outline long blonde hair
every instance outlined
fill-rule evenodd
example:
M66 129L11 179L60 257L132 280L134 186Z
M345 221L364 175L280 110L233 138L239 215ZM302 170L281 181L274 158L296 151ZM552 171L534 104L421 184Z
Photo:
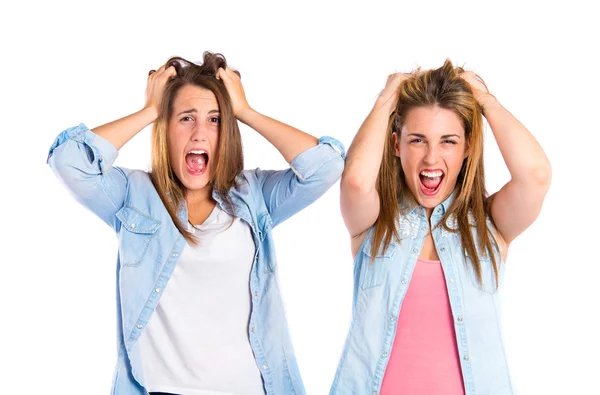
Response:
M191 85L196 86L209 90L215 95L219 108L221 119L219 133L219 141L216 158L216 166L212 167L210 177L213 190L221 197L230 210L234 212L233 205L227 193L235 185L236 177L243 169L243 154L241 137L236 119L234 115L231 100L222 81L215 78L218 68L226 68L226 61L223 55L204 52L202 64L196 64L179 57L170 58L165 67L174 66L178 74L167 83L163 95L159 115L153 126L152 139L152 163L151 180L176 227L188 242L196 245L196 240L186 226L178 217L178 210L185 198L186 189L173 171L169 155L168 124L173 112L173 104L179 90L185 86Z
M418 69L400 84L398 103L389 120L388 129L388 137L385 143L384 152L377 182L380 204L380 213L375 225L373 243L377 252L382 243L382 252L388 248L393 238L400 242L397 222L399 215L405 214L401 211L400 204L405 207L416 202L406 183L400 159L395 154L392 133L396 133L399 137L407 113L412 108L426 106L436 106L453 111L463 122L469 154L464 161L456 182L453 201L439 223L449 232L459 232L462 242L464 255L468 255L479 283L482 284L482 272L480 259L477 249L491 258L496 281L498 285L498 263L493 250L498 248L493 232L487 225L487 219L491 219L487 194L485 188L483 149L483 125L482 108L477 102L469 85L460 75L464 70L460 67L454 67L450 60L446 60L443 66L437 69L422 71ZM452 218L456 219L457 228L451 227L446 222ZM473 238L472 227L476 228L477 240ZM474 223L469 222L470 215L474 219Z

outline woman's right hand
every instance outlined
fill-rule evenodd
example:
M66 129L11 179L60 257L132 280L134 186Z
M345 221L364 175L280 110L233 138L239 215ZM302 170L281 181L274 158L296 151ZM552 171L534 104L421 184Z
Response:
M151 70L148 77L146 92L146 102L144 108L152 110L156 118L158 115L165 86L172 77L176 76L176 71L174 67L170 66L166 69L164 64L158 70L154 71Z
M395 109L397 102L399 94L399 87L402 82L407 79L411 77L411 73L400 73L389 74L386 84L383 90L380 94L378 100L382 104L388 107L391 113Z
M111 142L118 151L134 136L146 127L156 121L160 110L160 105L165 87L169 79L176 75L176 69L172 66L165 68L164 64L157 71L151 70L148 77L146 92L146 102L143 109L127 116L106 124L96 127L91 131Z

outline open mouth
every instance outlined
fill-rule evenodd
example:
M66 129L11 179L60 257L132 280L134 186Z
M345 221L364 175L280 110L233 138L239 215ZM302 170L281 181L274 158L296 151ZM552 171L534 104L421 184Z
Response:
M187 166L188 172L193 175L200 175L204 174L207 168L209 160L209 154L204 150L192 150L187 153L185 158Z
M428 170L424 170L419 173L421 191L427 196L434 196L438 193L441 188L442 182L445 175L443 171L439 170L434 170L430 171Z

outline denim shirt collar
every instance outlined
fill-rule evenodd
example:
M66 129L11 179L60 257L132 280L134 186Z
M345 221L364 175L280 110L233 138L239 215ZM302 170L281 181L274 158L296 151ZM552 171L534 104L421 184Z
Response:
M229 199L234 202L233 207L235 212L231 212L230 207L226 205L221 195L213 188L212 196L221 209L227 213L232 216L236 216L246 221L252 228L253 232L257 233L253 222L249 215L246 215L242 209L241 211L235 203L236 201L233 195L231 189L227 194ZM188 213L187 204L184 198L178 205L177 213L179 220L184 224L188 223Z
M441 206L442 210L441 214L444 215L448 210L454 200L456 193L455 189L441 204L436 207L436 208Z

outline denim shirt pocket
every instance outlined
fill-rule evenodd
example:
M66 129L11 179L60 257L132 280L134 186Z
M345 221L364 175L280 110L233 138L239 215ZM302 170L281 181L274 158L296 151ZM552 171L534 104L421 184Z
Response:
M364 290L382 285L384 281L390 265L392 264L392 259L396 252L398 244L395 240L392 240L385 252L379 251L374 251L372 239L369 239L363 249L363 255L364 253L360 277L360 287Z
M489 294L494 294L497 290L497 286L491 257L487 254L479 253L479 260L481 268L482 282L480 283L473 267L471 258L469 256L468 252L465 251L466 261L473 286L482 291ZM498 286L502 283L502 264L500 255L495 253L496 264L498 267Z
M119 253L122 266L138 266L143 261L151 241L161 225L160 221L146 214L145 214L130 206L124 206L115 214L121 223L121 227L119 233Z

